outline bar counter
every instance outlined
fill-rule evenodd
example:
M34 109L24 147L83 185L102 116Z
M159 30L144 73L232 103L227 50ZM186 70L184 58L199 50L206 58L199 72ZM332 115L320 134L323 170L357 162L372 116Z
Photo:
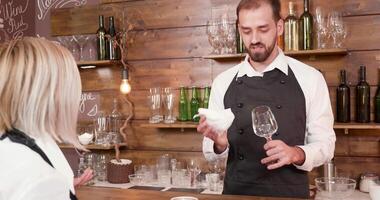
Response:
M202 194L186 193L182 192L156 191L145 190L127 189L110 188L94 187L81 187L76 190L77 196L79 200L132 200L169 200L173 197L180 196L191 196L196 197L200 200L291 200L288 198L263 197L250 196L230 195L222 195ZM294 198L290 198L293 200L295 200Z

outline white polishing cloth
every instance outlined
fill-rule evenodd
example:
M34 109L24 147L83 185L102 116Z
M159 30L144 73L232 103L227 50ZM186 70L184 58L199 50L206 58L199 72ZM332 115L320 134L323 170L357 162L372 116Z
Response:
M206 119L206 123L214 129L215 131L220 132L226 131L231 125L235 117L230 108L229 109L219 110L212 110L203 108L199 108L198 111L198 116L204 116Z

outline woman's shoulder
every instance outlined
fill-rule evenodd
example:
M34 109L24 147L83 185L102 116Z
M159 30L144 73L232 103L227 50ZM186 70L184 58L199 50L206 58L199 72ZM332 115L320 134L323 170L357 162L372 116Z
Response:
M41 156L27 147L23 145L11 142L8 138L0 141L0 180L0 187L3 191L7 199L17 199L15 195L27 195L34 193L44 192L46 190L58 190L53 188L56 187L65 188L61 191L69 191L65 178L58 172L43 160Z

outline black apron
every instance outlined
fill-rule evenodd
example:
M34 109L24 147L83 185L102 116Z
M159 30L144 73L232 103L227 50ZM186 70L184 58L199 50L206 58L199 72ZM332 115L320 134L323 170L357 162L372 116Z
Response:
M6 131L0 138L0 140L2 140L6 138L9 138L12 142L24 145L41 156L45 162L47 162L50 166L54 168L53 164L51 162L47 156L42 150L35 142L34 139L33 139L24 133L16 129L12 129L14 130ZM73 200L77 200L77 198L70 190L70 199Z
M288 66L288 76L278 69L265 72L263 77L251 77L245 76L238 78L234 78L226 92L224 99L225 109L230 108L234 114L235 118L227 134L229 145L229 150L223 194L231 194L299 198L309 198L308 181L307 172L299 169L292 165L287 165L275 170L267 170L266 165L261 164L261 160L267 156L263 147L267 139L256 136L253 131L251 112L253 108L261 105L265 105L270 107L278 123L278 130L276 134L272 136L273 140L281 140L290 146L300 145L304 145L306 122L306 110L304 94L291 69Z

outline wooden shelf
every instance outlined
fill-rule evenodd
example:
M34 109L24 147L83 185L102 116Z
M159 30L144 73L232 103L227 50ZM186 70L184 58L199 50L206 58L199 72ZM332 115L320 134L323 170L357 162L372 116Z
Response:
M87 145L84 145L85 148L91 150L110 150L115 148L115 145L114 144L108 145L102 145L91 144ZM58 146L61 148L74 148L73 145L69 144L59 144ZM120 147L126 146L126 143L122 143L118 145L120 145Z
M178 128L182 129L187 128L197 128L198 123L196 122L176 122L171 124L159 123L155 124L147 122L149 121L144 120L144 121L134 124L139 127L150 128ZM352 122L350 123L335 123L334 125L334 129L344 129L346 134L348 134L348 130L353 129L379 129L380 131L380 123L358 123Z
M147 121L142 122L137 124L136 125L140 127L153 128L178 128L182 129L187 128L197 128L198 122L180 122L176 121L175 123L150 123Z
M284 52L285 55L292 56L308 56L327 55L345 55L349 52L348 51L347 49L317 49L315 50L306 50L294 51L290 51ZM241 53L243 54L234 54L214 55L210 55L204 56L201 58L208 59L216 59L214 60L223 59L243 58L246 56L246 53Z
M357 123L354 122L350 123L335 123L334 126L335 129L380 129L380 124L378 123Z
M112 66L119 65L122 63L118 60L97 60L93 61L81 61L77 62L77 66L79 66L81 68L90 68L101 67Z

